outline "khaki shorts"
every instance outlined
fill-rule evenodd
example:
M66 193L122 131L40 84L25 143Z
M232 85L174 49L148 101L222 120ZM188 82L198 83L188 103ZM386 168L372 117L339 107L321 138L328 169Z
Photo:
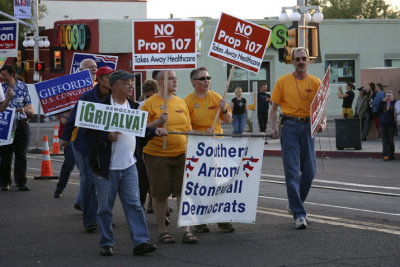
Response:
M156 198L168 198L172 193L172 197L176 197L181 195L183 180L185 164L186 159L184 154L174 157L167 157L153 156L148 154L144 154L145 163L150 185L151 197Z

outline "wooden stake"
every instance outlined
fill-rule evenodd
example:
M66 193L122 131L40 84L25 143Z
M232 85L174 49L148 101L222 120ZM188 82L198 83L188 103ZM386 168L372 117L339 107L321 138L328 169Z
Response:
M230 71L230 74L228 78L226 86L222 99L224 99L226 98L226 94L228 90L232 77L235 67L233 64L232 67ZM219 107L218 108L218 109L212 125L212 130L214 130L216 124L219 118L220 113L221 111Z
M164 112L167 112L167 107L168 89L168 70L165 70L164 73ZM166 148L166 144L167 138L165 135L163 138L163 147L164 151ZM167 126L167 122L164 123L164 127L166 130Z

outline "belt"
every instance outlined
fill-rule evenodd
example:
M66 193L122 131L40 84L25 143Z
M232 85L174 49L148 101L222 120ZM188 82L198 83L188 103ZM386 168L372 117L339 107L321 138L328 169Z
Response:
M296 117L285 115L282 116L283 120L291 120L301 122L309 122L310 120L310 118L308 117Z

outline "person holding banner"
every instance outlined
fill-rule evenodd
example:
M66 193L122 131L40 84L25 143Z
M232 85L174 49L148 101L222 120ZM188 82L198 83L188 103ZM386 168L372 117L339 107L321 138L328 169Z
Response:
M28 143L28 123L27 118L34 116L34 110L29 93L27 85L15 78L16 72L14 67L10 65L4 65L0 70L0 74L3 81L2 85L4 94L6 95L5 99L2 103L2 107L16 108L16 128L13 143L9 145L0 146L0 156L1 160L0 169L0 185L2 191L9 191L11 182L11 169L13 153L15 154L14 173L14 178L16 186L19 188L19 191L29 191L30 189L27 184L26 171L27 160L26 157L26 150Z
M94 82L97 78L97 65L95 61L94 60L90 58L86 58L80 62L80 68L81 72L83 70L89 69L91 77ZM107 67L110 69L113 69L109 67Z
M292 63L295 69L293 73L287 74L279 77L275 85L271 98L272 104L270 116L272 135L275 140L279 137L276 123L277 121L277 110L279 105L283 114L281 122L282 127L280 135L283 165L285 175L287 192L289 203L287 207L288 212L293 215L296 229L306 229L309 222L304 206L304 203L306 199L316 172L316 163L315 140L311 135L310 112L310 106L316 94L321 83L320 79L312 75L307 73L307 68L310 62L308 51L304 48L300 47L292 50ZM317 126L320 132L324 130L325 123Z
M90 149L84 137L85 132L85 128L79 128L75 139L73 142L73 146L75 161L80 172L80 187L81 207L83 211L83 225L87 233L91 233L96 232L97 228L96 223L96 213L98 204L96 195L95 182L96 177L89 164L89 159ZM109 79L109 75L114 71L110 67L106 66L105 67L99 68L97 72L97 79L98 83L91 90L87 91L81 96L79 100L92 102L101 103L107 95L111 94ZM71 139L75 128L75 122L77 107L77 105L75 105L64 127L60 141L60 145L65 148L65 147ZM91 58L85 61L91 60L94 62Z
M224 99L216 92L210 90L211 82L211 78L206 67L202 67L192 71L190 75L191 82L194 88L194 92L187 95L184 99L190 113L191 121L193 130L202 132L222 134L223 133L220 121L221 120L225 123L231 123L232 117L232 113L230 108L225 99ZM213 130L212 128L213 122L219 108L221 111L219 117Z
M225 123L231 123L232 115L231 109L224 99L217 93L211 90L210 91L211 82L211 78L206 67L200 67L200 68L193 70L190 75L191 82L194 88L194 92L185 97L185 102L189 111L193 131L212 133L222 134L223 132L220 121L221 120ZM217 224L221 232L234 232L235 230L231 223L226 223L222 222ZM201 233L205 233L210 231L207 224L195 225L195 231ZM221 111L214 129L213 128L213 123L219 108Z
M187 141L186 135L176 135L172 136L168 135L166 139L166 148L163 150L163 139L158 137L152 138L144 148L143 152L150 184L150 189L155 217L158 227L159 235L158 239L160 243L173 243L176 241L167 230L165 223L168 196L176 197L178 208L180 204L183 179L186 158L185 156ZM167 122L167 131L186 132L191 130L190 116L185 102L180 98L174 95L177 90L178 80L174 71L169 70L167 71L160 71L157 75L157 81L159 85L159 92L146 100L141 109L148 112L148 127L156 128L161 126ZM183 243L198 243L198 238L190 231L188 226L184 226ZM165 81L168 84L166 89L164 85ZM165 102L167 105L167 110L165 110ZM164 80L166 76L167 81Z
M109 132L94 130L86 130L85 137L91 148L91 165L96 174L99 175L96 182L96 186L99 206L98 204L97 218L100 237L101 256L113 256L114 240L112 226L113 208L117 193L118 193L129 226L131 238L134 246L133 255L142 255L153 251L157 248L149 242L149 234L146 221L140 200L138 174L136 166L137 160L135 156L135 152L138 148L136 137L134 135L123 133L117 131ZM136 109L139 105L129 100L134 86L134 75L128 72L121 70L117 70L112 73L109 80L112 90L112 94L105 97L104 104L113 106L122 109ZM154 137L154 135L163 136L167 134L166 129L160 128L154 129L150 128L146 128L145 137L137 139L145 142Z

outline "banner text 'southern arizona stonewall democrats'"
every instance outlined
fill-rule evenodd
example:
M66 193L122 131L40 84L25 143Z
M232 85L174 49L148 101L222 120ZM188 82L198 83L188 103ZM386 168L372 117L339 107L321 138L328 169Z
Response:
M180 211L178 222L179 226L197 225L205 223L228 222L232 222L255 223L264 145L264 139L261 137L247 138L243 137L226 137L222 138L198 136L189 136L188 140L187 149L184 178L181 197Z
M89 102L80 100L78 103L75 121L75 126L109 132L116 131L137 136L144 137L146 128L148 112L144 111L127 108L121 108L111 105Z
M93 88L93 83L90 74L89 70L85 70L80 72L63 76L35 84L36 89L44 112L46 116L56 114L73 108L83 93Z

